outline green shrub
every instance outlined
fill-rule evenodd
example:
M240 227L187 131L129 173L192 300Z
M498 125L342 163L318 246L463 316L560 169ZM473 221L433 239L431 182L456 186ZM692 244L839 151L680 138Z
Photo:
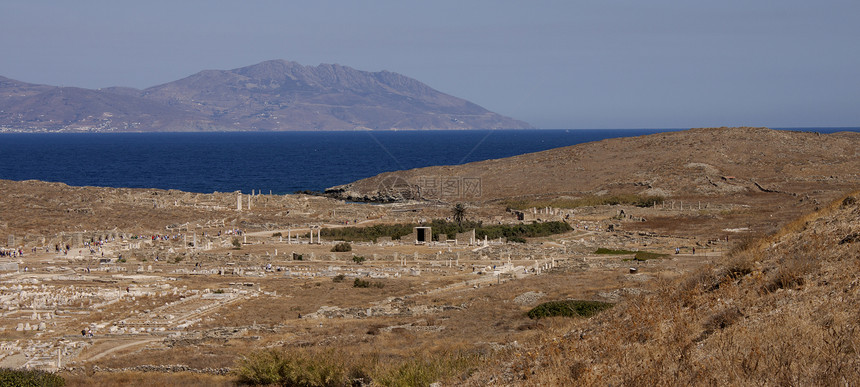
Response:
M234 249L241 249L242 244L239 239L240 238L235 237L233 238L232 239L231 244L233 245Z
M340 242L335 245L331 250L331 252L348 252L352 250L351 244L347 242Z
M632 254L634 254L638 252L636 251L626 250L616 249L598 248L595 252L595 254L619 255Z
M373 282L365 280L362 280L358 278L355 278L353 285L353 287L360 288L368 288L372 287L379 288L383 288L384 284L380 282Z
M352 258L353 261L358 264L362 264L366 259L366 258L362 256L358 256L354 255Z
M65 380L57 374L39 370L21 370L0 368L0 386L5 386L40 387L44 386L48 387L65 386Z
M568 317L589 317L603 310L610 308L614 304L597 301L577 300L563 300L561 301L552 301L543 303L530 310L527 314L529 318L536 319L559 316Z
M360 288L368 288L370 285L370 281L362 280L358 278L355 278L354 282L353 287Z
M505 238L510 241L525 242L525 238L549 236L573 230L567 223L559 221L514 225L491 225L485 226L479 222L464 221L460 224L437 219L421 225L432 227L434 241L441 233L449 239L453 239L457 233L475 229L476 233L476 238L481 239L485 237L492 239ZM333 229L323 229L322 235L331 239L347 241L374 241L381 237L389 237L393 239L398 239L411 233L418 224L390 224L386 225L376 225L368 227L348 227Z
M272 234L272 237L281 237L282 235L282 233L280 232L276 232Z
M334 276L332 280L334 282L339 283L344 281L345 277L345 275L343 274L339 274L335 276Z

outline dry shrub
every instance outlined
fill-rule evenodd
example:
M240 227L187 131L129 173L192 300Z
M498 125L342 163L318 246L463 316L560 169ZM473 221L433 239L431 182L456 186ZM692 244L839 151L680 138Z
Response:
M442 381L453 382L465 380L481 362L481 357L474 353L459 351L455 352L444 352L433 354L415 354L399 362L388 364L382 364L375 369L372 377L373 383L385 386L425 386Z
M724 329L733 324L740 318L744 316L737 307L730 307L717 312L710 316L705 323L704 327L709 330L715 331Z
M721 280L720 276L716 274L716 269L710 266L706 266L695 271L682 280L677 289L677 293L681 299L689 301L695 296L701 293L713 291L718 288Z
M544 325L537 321L530 321L520 325L515 328L519 331L522 331L540 329L544 327Z
M698 338L693 341L697 342L702 341L715 332L725 329L737 322L743 315L737 307L728 307L713 314L704 321L703 326L705 329Z
M385 327L385 325L381 324L374 324L369 327L367 332L365 332L369 335L377 335L380 333L380 329Z
M742 252L730 255L726 262L724 264L721 271L721 275L727 279L734 280L752 273L755 269L755 253L748 251Z
M751 234L743 234L738 240L731 248L728 253L729 256L734 256L744 252L753 250L757 248L761 245L761 239Z
M797 257L795 256L790 258L781 260L779 266L770 271L766 283L762 286L761 291L765 293L771 293L781 289L794 289L803 285L805 281L805 276L816 270L819 266L817 260Z
M252 353L240 359L235 371L239 384L256 385L326 386L348 386L367 378L366 370L370 364L363 364L361 360L346 356L343 352L333 350L323 351L304 350L287 352L274 349L267 349Z
M327 386L377 385L390 386L405 386L428 385L435 382L465 379L481 361L481 357L476 353L461 351L441 351L433 353L413 353L403 357L389 357L381 360L377 354L358 355L349 351L331 349L324 351L308 349L286 351L274 349L267 349L251 353L239 361L235 370L238 383L248 385Z
M854 243L860 241L860 233L852 233L854 234L849 234L840 240L838 244L843 245L841 244Z
M576 381L581 379L591 368L585 362L581 361L574 361L570 366L570 376L572 380Z

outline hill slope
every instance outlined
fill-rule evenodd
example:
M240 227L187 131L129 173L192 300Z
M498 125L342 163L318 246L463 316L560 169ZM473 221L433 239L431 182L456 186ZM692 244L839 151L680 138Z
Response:
M730 232L765 234L776 230L787 222L828 202L845 192L860 187L860 133L848 132L823 135L816 133L771 130L766 128L714 128L662 133L639 137L611 139L506 158L452 166L439 166L387 173L329 189L325 192L331 196L352 201L400 201L412 199L447 202L477 202L533 212L535 207L577 208L581 202L588 205L622 203L660 206L649 211L640 211L644 221L624 225L627 230L693 236L710 235L714 237Z
M438 166L386 173L345 185L330 188L327 192L344 199L387 201L409 199L455 201L482 201L523 197L546 197L624 194L655 195L670 198L699 197L715 197L767 191L803 194L828 187L838 187L841 192L860 183L860 133L851 132L822 135L815 133L770 130L766 128L713 128L661 133L637 137L609 139L507 158L477 162L455 166ZM441 183L447 179L461 182L450 190L428 189L428 183ZM470 191L464 184L471 179L481 186Z
M820 211L799 219L777 233L735 253L719 265L665 284L658 292L632 298L589 320L573 321L573 327L560 337L549 334L531 346L474 376L473 385L497 384L512 385L852 385L860 381L860 329L860 282L856 275L860 253L860 194L856 192Z
M95 90L30 84L0 77L0 129L16 131L94 131L307 130L529 128L529 124L496 114L470 102L439 92L416 80L394 73L385 71L372 73L338 65L305 66L284 60L274 60L232 70L206 70L183 79L142 90L118 87Z

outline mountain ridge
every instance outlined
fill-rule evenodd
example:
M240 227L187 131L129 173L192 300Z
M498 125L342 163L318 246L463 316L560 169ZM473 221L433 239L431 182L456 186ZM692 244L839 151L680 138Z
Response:
M107 132L149 131L239 131L352 130L513 129L532 128L526 123L491 112L473 103L438 91L412 78L389 71L370 72L336 64L308 66L284 60L269 60L254 65L228 70L204 70L180 79L141 90L127 87L110 87L97 90L32 84L0 76L0 131L84 131Z

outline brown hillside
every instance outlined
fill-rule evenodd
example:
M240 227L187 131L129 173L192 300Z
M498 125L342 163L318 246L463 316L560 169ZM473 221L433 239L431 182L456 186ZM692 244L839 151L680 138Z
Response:
M695 213L680 213L682 219L660 213L647 215L647 228L676 232L675 225L683 224L684 229L696 228L698 232L712 233L725 228L748 228L768 233L786 222L834 199L842 193L860 186L860 133L846 132L830 134L771 130L766 128L712 128L663 133L637 137L611 139L506 158L452 166L439 166L386 173L331 189L326 192L342 199L380 201L423 200L494 202L519 208L550 206L560 207L575 206L575 200L591 199L594 203L620 194L645 199L649 197L665 202L666 209L693 209Z
M530 346L507 357L496 367L476 375L472 384L535 385L855 385L860 379L860 331L856 328L860 317L860 281L856 277L860 255L860 201L856 192L824 210L800 219L778 233L730 256L720 264L663 284L662 289L652 294L632 298L589 320L578 320L560 337L549 333Z
M523 155L456 166L439 166L387 173L330 189L342 197L373 200L398 199L440 199L450 201L461 199L481 201L528 196L546 196L629 193L680 198L694 196L722 196L769 190L803 194L816 190L857 185L860 179L860 133L838 133L826 135L807 132L776 131L765 128L713 128L663 133L637 137L610 139ZM480 178L481 190L458 196L432 195L421 183L424 177ZM402 196L388 196L392 187L386 184L394 178L401 184L409 182L411 190L398 191Z

